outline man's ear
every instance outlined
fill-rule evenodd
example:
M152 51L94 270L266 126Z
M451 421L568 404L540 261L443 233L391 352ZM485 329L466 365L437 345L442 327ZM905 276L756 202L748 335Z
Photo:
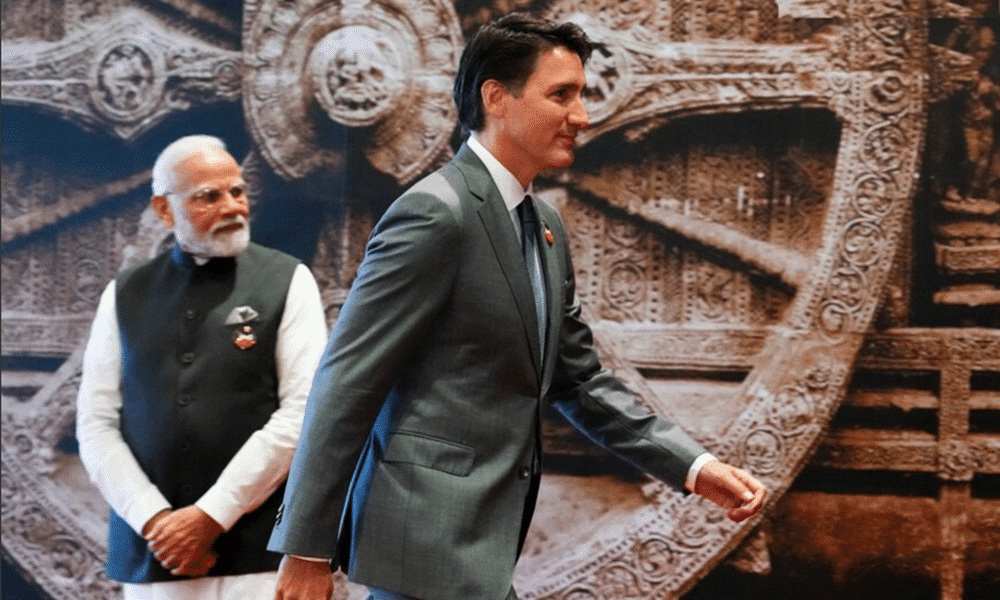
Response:
M169 202L165 196L159 195L153 195L150 202L151 207L157 215L168 227L173 228L175 221L172 209Z
M504 118L507 110L507 99L510 94L504 86L498 81L494 79L488 79L481 85L481 96L484 110L486 114L494 118Z

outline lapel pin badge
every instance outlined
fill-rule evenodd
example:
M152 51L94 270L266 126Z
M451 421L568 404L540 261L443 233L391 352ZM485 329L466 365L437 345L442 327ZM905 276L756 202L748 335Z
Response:
M260 315L251 306L240 306L233 309L229 314L225 322L226 325L233 325L246 323L255 320Z
M233 343L239 350L248 350L256 345L257 341L251 325L243 325L234 331L233 339Z
M547 224L543 222L544 233L544 237L547 243L551 246L554 242L554 237L552 233Z

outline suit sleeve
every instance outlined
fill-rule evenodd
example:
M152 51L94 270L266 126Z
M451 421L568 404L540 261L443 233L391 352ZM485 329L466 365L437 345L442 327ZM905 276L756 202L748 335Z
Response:
M420 339L429 331L449 297L457 268L454 254L461 225L452 207L429 193L410 193L397 200L379 221L368 242L364 258L317 369L306 407L301 439L292 462L283 507L269 544L269 550L290 554L333 558L335 568L339 528L354 468L387 395Z
M591 329L581 319L581 305L575 291L575 278L562 221L558 220L563 246L565 277L563 288L565 307L554 374L548 397L554 406L570 423L597 444L656 478L679 488L683 486L696 459L707 451L676 425L650 412L638 404L636 397L610 372L602 368L594 348Z

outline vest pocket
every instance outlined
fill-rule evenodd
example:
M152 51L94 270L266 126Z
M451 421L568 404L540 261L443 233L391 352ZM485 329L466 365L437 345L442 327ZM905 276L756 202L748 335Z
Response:
M475 450L470 446L421 434L402 431L395 431L384 450L383 462L413 464L464 477L470 473L475 457Z

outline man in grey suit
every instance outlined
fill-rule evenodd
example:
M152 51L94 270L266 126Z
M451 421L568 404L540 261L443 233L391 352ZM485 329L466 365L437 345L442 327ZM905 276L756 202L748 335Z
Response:
M343 568L352 580L369 586L373 599L470 600L515 599L511 576L534 508L541 468L540 410L548 401L594 441L660 479L714 500L736 521L753 516L762 505L766 489L748 473L716 460L678 427L640 409L633 395L598 363L589 329L581 320L564 223L553 207L531 196L533 178L544 169L571 165L576 133L589 124L582 98L590 42L575 24L557 24L526 15L509 15L477 31L464 51L454 89L460 120L473 133L451 162L413 186L393 203L373 230L361 265L313 382L302 435L269 549L285 553L277 594L278 600L325 600L332 595L330 569Z

